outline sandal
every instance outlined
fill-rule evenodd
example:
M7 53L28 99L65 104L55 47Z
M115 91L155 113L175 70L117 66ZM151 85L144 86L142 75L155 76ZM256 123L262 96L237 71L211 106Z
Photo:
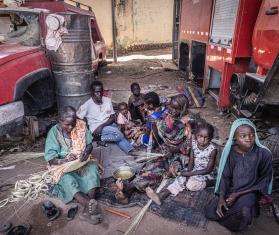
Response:
M48 220L52 221L59 217L60 213L59 207L58 209L51 201L47 201L43 203L42 207L44 215L46 216Z
M30 233L31 227L30 225L22 224L24 225L20 225L12 227L7 233L7 235L28 235Z
M80 219L85 221L93 225L94 225L98 224L102 222L103 218L101 213L96 200L95 199L91 199L88 204L88 212L87 210L86 212L87 208L84 208L84 210L82 214L80 215Z
M12 224L10 223L4 223L6 224L1 224L0 227L0 233L5 233L9 231L12 227Z
M67 214L67 220L69 221L74 219L78 211L78 205L73 205L68 209Z

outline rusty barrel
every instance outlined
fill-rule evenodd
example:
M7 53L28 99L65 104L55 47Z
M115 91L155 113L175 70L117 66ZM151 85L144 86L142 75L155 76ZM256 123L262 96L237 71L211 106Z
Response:
M56 93L59 113L64 106L72 106L77 109L88 99L90 98L90 86L93 79L92 57L91 44L90 17L91 16L74 14L61 14L65 19L65 27L69 30L67 34L62 35L62 42L57 51L49 51L54 76L56 85Z

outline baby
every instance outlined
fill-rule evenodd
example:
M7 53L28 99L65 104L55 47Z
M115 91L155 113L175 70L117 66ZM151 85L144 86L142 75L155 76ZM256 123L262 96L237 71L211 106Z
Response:
M144 128L140 126L138 126L134 123L132 122L131 118L131 114L129 110L128 109L128 105L124 102L120 103L119 102L118 108L117 119L117 123L120 129L127 139L128 138L135 146L139 146L141 143L141 139L144 132Z

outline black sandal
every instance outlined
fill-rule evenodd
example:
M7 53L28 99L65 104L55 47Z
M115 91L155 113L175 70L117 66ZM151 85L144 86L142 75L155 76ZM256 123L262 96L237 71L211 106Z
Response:
M44 215L46 216L48 220L52 221L59 217L60 213L59 207L58 209L51 201L47 201L43 203L42 207Z
M20 225L12 227L6 234L9 235L28 235L30 233L31 227L30 225L22 224L24 225Z
M67 214L67 220L69 220L69 221L74 219L78 211L78 205L73 205L68 209Z
M10 223L4 223L6 224L1 224L0 227L0 233L5 233L9 231L12 227L12 224Z

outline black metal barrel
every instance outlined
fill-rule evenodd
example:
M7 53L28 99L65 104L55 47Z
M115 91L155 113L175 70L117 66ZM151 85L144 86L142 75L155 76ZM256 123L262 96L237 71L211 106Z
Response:
M90 27L90 16L74 14L60 14L65 17L65 22L68 33L62 36L62 43L57 51L49 51L54 76L56 85L56 91L58 108L59 113L63 107L70 105L77 109L88 99L90 98L90 85L93 79L91 34Z

